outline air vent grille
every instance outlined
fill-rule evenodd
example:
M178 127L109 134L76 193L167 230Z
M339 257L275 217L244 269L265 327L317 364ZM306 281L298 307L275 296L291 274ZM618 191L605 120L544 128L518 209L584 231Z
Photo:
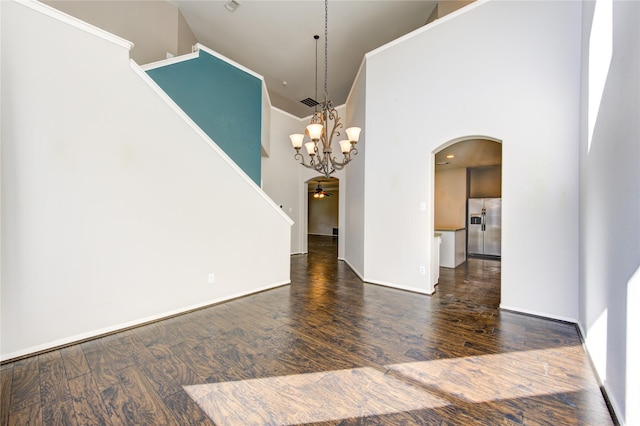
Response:
M315 107L313 106L320 105L318 104L320 103L313 99L308 97L308 98L301 100L300 102L310 107Z

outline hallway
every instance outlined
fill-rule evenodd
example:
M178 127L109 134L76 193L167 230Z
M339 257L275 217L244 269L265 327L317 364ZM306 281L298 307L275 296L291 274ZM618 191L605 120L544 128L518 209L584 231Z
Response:
M428 296L362 283L343 261L337 261L334 237L312 237L309 242L310 254L291 256L292 284L116 334L11 363L2 366L2 424L168 424L264 425L297 424L471 425L504 424L604 425L613 423L573 325L498 310L500 261L472 259L455 270L442 269L436 294Z

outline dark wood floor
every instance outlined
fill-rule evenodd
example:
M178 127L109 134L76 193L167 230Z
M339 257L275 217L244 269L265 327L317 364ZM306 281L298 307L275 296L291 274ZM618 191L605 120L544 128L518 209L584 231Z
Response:
M336 246L333 237L317 237L310 241L310 254L291 257L292 284L114 335L2 365L0 405L2 424L166 425L287 424L460 425L604 425L613 423L582 347L575 326L498 310L499 300L500 261L472 259L454 270L442 268L436 294L431 297L362 283L344 263L336 261Z

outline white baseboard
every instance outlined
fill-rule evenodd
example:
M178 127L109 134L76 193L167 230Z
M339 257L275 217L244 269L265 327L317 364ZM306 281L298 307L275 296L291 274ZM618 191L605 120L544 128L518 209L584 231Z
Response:
M608 388L606 382L603 383L593 362L586 343L587 334L585 332L580 322L575 319L564 317L551 315L544 313L536 312L508 306L501 304L499 309L528 315L575 324L580 335L583 348L589 360L590 365L598 384L604 393L604 398L613 411L615 416L620 425L624 426L624 418L621 410L615 400L609 396L613 395Z
M547 313L543 313L535 311L527 310L516 307L508 306L500 303L499 309L529 315L544 318L566 322L576 324L579 322L575 318L571 318L559 316L551 315Z
M435 294L435 289L430 292L424 289L400 285L392 283L376 280L365 279L349 262L349 261L343 258L339 258L339 260L344 261L357 276L361 280L365 283L379 285L387 287L421 294L430 295Z
M345 262L353 272L357 275L360 280L365 281L363 277L358 270L355 269L352 264L350 264L348 260L344 258L337 258L340 260Z
M366 283L368 283L387 287L416 293L427 295L432 295L436 291L434 290L430 292L427 290L422 288L418 288L400 285L393 283L386 282L377 280L362 280Z
M613 411L617 421L620 426L625 426L623 411L619 407L615 399L611 398L610 395L614 395L610 391L606 382L603 382L596 368L592 358L589 352L588 347L586 343L587 335L581 323L577 322L577 327L579 331L583 347L595 376L599 386L603 390L606 401L609 405Z
M127 322L75 335L34 346L25 349L2 355L0 359L2 362L14 359L28 356L62 347L114 333L138 326L165 319L216 304L268 290L290 284L290 281L284 281L248 291L234 294L178 309L173 310Z

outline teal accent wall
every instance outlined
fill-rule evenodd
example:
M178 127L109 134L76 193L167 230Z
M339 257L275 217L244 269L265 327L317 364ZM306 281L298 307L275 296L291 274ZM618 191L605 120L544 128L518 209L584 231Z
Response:
M262 84L261 80L250 74L233 66L228 63L201 50L197 58L146 71L149 75L204 132L255 182L260 186L261 176L261 132Z

